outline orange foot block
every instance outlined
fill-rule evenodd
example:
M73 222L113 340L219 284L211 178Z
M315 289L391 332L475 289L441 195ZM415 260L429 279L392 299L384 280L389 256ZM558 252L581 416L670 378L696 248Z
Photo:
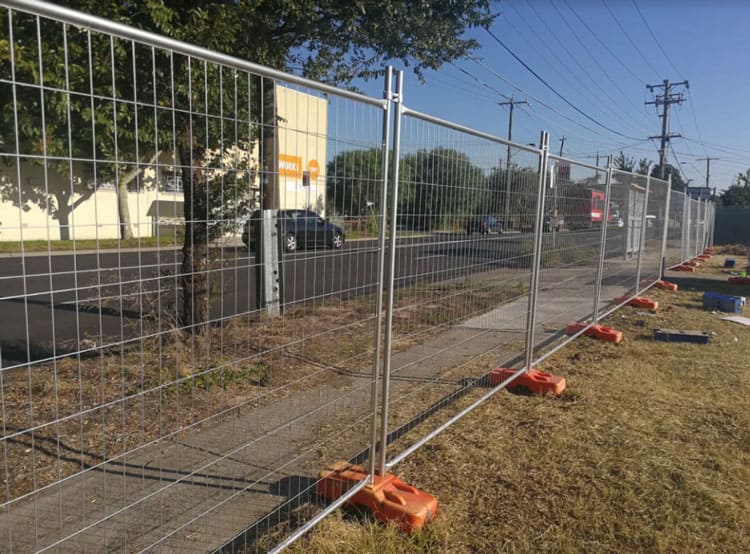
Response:
M701 266L701 263L695 259L683 263L685 264L682 265L687 265L685 266L696 268Z
M654 310L658 309L658 302L648 298L644 297L640 297L636 296L629 300L626 305L642 309L650 309ZM621 303L626 301L628 297L624 296L622 297L615 298L615 302Z
M678 284L674 283L668 281L660 280L656 282L654 286L658 288L674 292L678 290Z
M711 255L709 254L704 254L697 256L695 259L701 262L703 262L707 261L711 259Z
M534 394L542 395L551 394L558 396L562 394L566 386L566 382L565 378L539 371L535 369L531 369L530 371L519 375L515 380L508 384L508 389L525 389ZM491 385L496 386L514 375L518 371L511 368L496 368L490 372L489 379Z
M392 522L405 532L411 532L422 527L436 516L438 505L436 497L407 484L393 474L387 473L383 475L376 475L373 483L369 483L346 503L360 506L371 511L375 519L385 523ZM362 466L354 465L347 462L336 462L320 472L317 487L317 494L331 501L337 499L362 480L367 479L369 475Z
M694 272L695 268L691 266L684 264L679 264L668 269L671 271L675 271Z
M611 328L599 325L593 325L584 332L585 335L605 341L617 344L621 342L623 337L622 332ZM586 328L587 324L578 322L569 324L566 328L566 333L572 335L577 333Z
M708 248L706 248L703 253L706 254L712 254L714 253L714 249L710 247Z

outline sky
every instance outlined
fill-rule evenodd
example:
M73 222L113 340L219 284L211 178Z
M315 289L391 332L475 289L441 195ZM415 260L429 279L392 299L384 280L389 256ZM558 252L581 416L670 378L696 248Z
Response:
M661 134L661 121L654 105L644 105L664 90L647 91L647 85L661 85L666 78L675 83L687 80L690 87L673 87L672 93L684 93L684 102L670 106L670 131L683 136L671 140L668 162L680 168L693 187L706 184L706 157L719 158L710 162L710 187L727 188L738 174L750 168L750 0L506 0L493 4L499 16L489 31L550 86L546 86L484 29L469 32L481 45L471 59L445 65L437 71L426 72L423 84L407 68L404 83L404 103L410 108L503 137L507 136L508 108L497 104L510 96L530 103L515 106L513 140L519 144L537 143L541 129L550 132L550 149L557 154L565 136L563 155L594 164L598 152L601 165L610 153L658 161L659 141L647 139ZM383 83L363 83L362 91L380 97Z

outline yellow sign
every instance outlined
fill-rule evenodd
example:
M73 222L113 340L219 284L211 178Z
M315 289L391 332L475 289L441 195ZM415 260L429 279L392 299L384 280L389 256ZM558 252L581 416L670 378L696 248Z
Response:
M319 176L320 172L320 168L317 160L311 160L308 164L308 173L309 171L311 181L317 180Z
M301 179L303 175L303 162L301 157L287 154L280 154L278 160L279 175L292 178ZM316 181L320 174L320 167L317 160L310 160L307 165L307 169L311 181Z
M284 154L280 154L278 159L279 175L289 177L298 178L302 178L302 157Z

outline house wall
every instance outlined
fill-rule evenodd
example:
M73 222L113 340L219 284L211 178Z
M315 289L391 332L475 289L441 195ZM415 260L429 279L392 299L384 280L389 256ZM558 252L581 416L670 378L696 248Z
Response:
M327 114L328 103L327 98L304 93L286 87L278 86L276 90L277 109L280 118L278 130L279 160L279 209L309 208L324 216L325 206L326 183L325 170L326 166Z
M21 161L20 180L23 194L40 188L49 199L28 199L18 205L18 177L14 158L8 157L9 162L0 164L0 241L119 238L117 195L113 184L94 178L92 163L74 162L72 172L73 190L79 191L71 196L64 193L71 190L71 177L56 170L53 164L48 164L46 177L42 163ZM327 118L327 99L280 86L276 87L279 153L278 208L310 208L324 215ZM158 227L163 231L181 224L183 209L183 193L171 189L168 176L172 174L172 152L165 152L141 173L138 191L131 190L128 195L132 231L135 237L153 237ZM56 214L58 201L74 207L67 221ZM259 147L255 143L249 156L257 168ZM258 190L259 184L256 171L252 189Z

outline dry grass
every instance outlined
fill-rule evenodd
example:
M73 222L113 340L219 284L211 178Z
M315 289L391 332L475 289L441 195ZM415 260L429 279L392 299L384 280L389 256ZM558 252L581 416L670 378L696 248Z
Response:
M582 338L552 357L541 367L567 377L569 389L561 399L529 397L501 393L396 468L405 480L439 496L441 516L422 533L409 537L346 512L330 519L292 548L291 552L379 552L750 552L750 533L750 329L724 320L700 307L701 289L724 290L743 295L741 287L726 286L720 267L724 256L717 256L704 272L680 277L683 290L677 293L653 292L663 307L654 315L627 308L615 313L607 323L626 332L626 341L617 346ZM661 343L650 339L654 327L706 330L715 334L708 346Z
M15 435L6 442L7 466L0 463L0 503L13 499L161 437L221 422L223 418L273 402L276 398L323 384L343 388L353 385L361 372L370 372L376 303L372 294L343 300L336 298L291 306L280 319L254 315L234 319L223 327L205 328L195 337L174 331L138 342L129 348L104 348L92 356L70 356L51 363L38 364L3 376L0 386L5 411L4 430ZM483 274L483 280L416 285L399 289L396 303L399 307L394 325L395 351L402 350L431 339L458 321L485 311L524 293L525 289L507 283L507 276L490 280ZM150 329L148 320L145 331L168 331L169 322L161 321L161 328ZM38 429L32 433L25 430L32 426Z

